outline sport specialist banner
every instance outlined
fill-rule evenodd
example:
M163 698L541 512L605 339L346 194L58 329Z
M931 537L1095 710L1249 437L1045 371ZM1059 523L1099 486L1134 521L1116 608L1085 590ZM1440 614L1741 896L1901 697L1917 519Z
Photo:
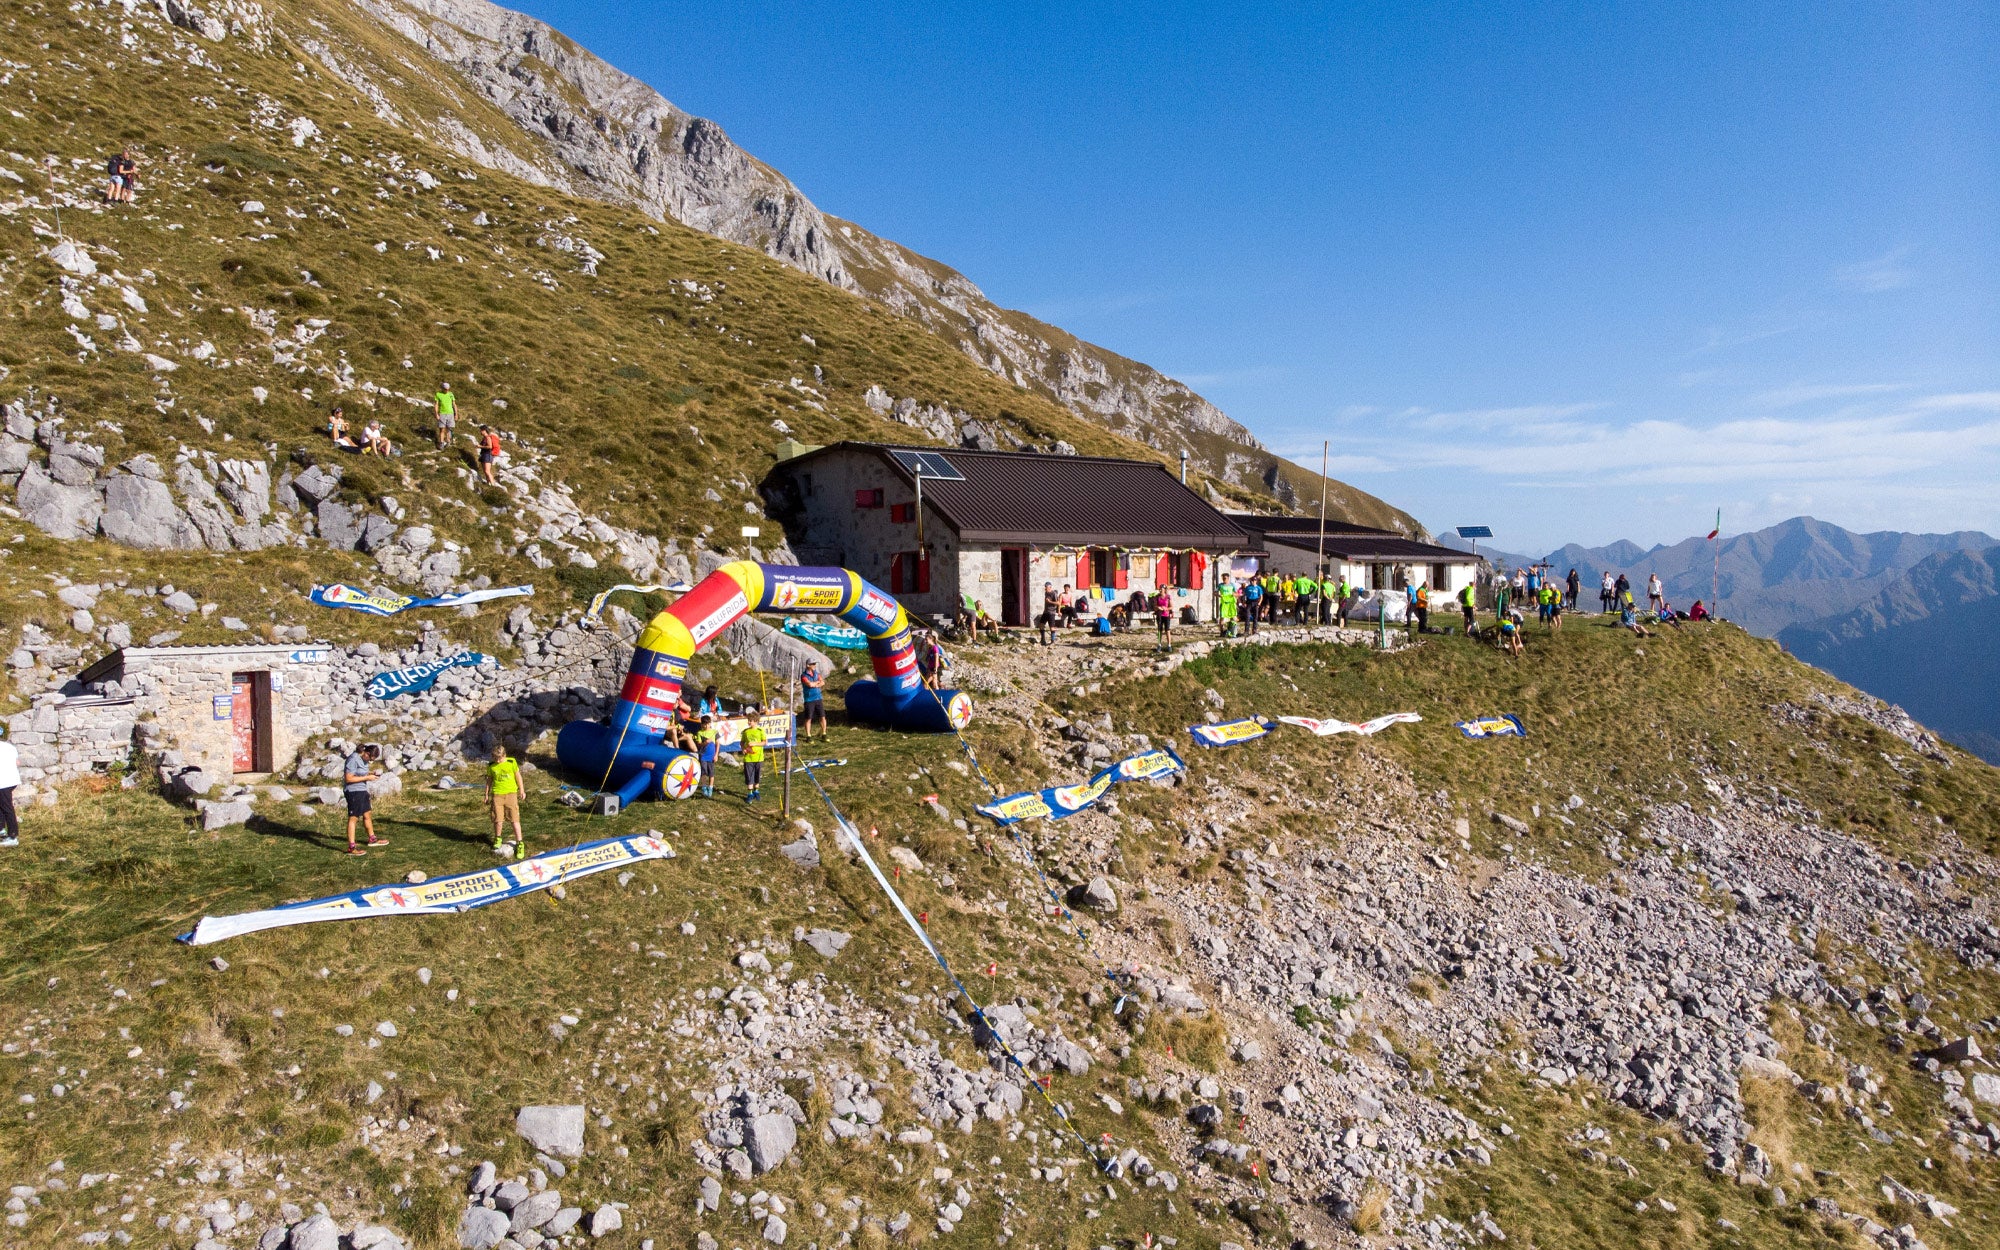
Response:
M650 834L601 840L537 855L525 860L410 885L389 884L260 911L217 917L203 917L192 931L177 939L195 947L269 929L331 921L375 918L384 916L453 914L541 890L559 882L647 860L676 858L667 842Z
M329 608L354 610L377 616L391 616L413 608L465 606L504 598L530 596L535 592L532 585L488 588L429 597L413 597L394 594L374 594L341 584L311 587L309 598L316 605Z
M742 732L748 727L751 718L747 716L730 716L711 720L711 726L716 732L719 752L739 752ZM794 720L790 712L765 713L757 720L767 734L766 743L767 748L783 747L792 743Z
M787 617L782 627L784 633L824 647L846 650L865 650L867 646L867 635L860 630L816 621L804 621Z
M1499 716L1477 718L1456 723L1456 727L1468 738L1479 739L1514 736L1527 737L1525 727L1517 716L1512 714L1503 714Z
M429 691L441 673L457 667L475 667L489 662L493 658L477 652L462 651L402 668L383 672L370 679L367 690L372 697L379 700L391 699L406 693Z
M1184 762L1169 748L1160 748L1123 759L1101 770L1084 783L1019 793L975 808L1003 827L1036 818L1060 819L1090 806L1114 783L1147 780L1184 769Z
M1210 747L1223 747L1236 745L1257 739L1271 732L1272 724L1259 718L1247 718L1211 725L1189 725L1188 730L1198 744Z
M1417 713L1404 712L1388 714L1358 724L1335 719L1320 719L1292 716L1280 716L1276 719L1282 723L1304 728L1319 736L1328 736L1344 733L1351 733L1366 736L1373 735L1394 724L1419 722L1423 718Z

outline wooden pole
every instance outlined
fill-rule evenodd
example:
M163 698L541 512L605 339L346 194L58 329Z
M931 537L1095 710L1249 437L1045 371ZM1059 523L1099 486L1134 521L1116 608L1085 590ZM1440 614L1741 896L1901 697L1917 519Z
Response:
M786 747L785 772L782 784L781 815L788 818L790 807L791 777L793 769L795 743L801 728L798 707L794 697L794 682L797 676L798 662L797 657L793 655L788 672L786 694L787 711L790 718L790 727Z

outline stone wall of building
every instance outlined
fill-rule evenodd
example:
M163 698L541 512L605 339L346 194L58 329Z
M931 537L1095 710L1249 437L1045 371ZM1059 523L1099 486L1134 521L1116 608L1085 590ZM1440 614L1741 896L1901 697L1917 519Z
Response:
M160 758L170 775L197 769L209 783L228 782L234 774L233 720L215 718L216 698L230 696L232 673L262 671L272 673L272 772L313 780L337 777L346 746L363 740L383 743L385 769L432 771L458 767L501 743L518 752L569 720L606 713L630 663L631 644L643 623L614 603L599 622L586 622L574 610L541 628L526 605L513 609L503 629L509 653L489 664L445 669L430 689L378 700L369 689L378 674L450 656L464 647L441 630L429 629L413 647L386 651L371 642L347 647L319 644L189 648L128 648L113 675L86 685L72 679L63 691L40 694L30 709L7 718L8 734L19 750L24 783L17 798L54 803L56 785ZM836 661L759 620L744 618L714 644L743 662L782 675L813 659L829 670Z

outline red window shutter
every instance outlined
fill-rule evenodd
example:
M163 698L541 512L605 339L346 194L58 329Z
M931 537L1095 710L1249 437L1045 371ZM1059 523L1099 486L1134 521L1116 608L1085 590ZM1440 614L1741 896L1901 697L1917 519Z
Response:
M1126 589L1128 585L1130 559L1129 555L1120 554L1115 557L1112 572L1112 585L1114 589Z
M1085 548L1079 551L1076 563L1075 584L1079 590L1088 589L1093 583L1095 562L1093 550Z
M905 556L901 553L896 553L891 556L890 570L891 594L899 594L904 592L904 564Z
M1172 584L1173 576L1173 556L1164 554L1157 558L1154 580L1155 588L1164 587Z
M915 587L916 593L927 593L931 590L930 579L930 570L931 562L927 554L919 553L914 555L915 565Z
M1207 562L1206 556L1198 551L1190 554L1190 563L1191 575L1189 584L1191 589L1200 590L1204 588L1204 578Z
M890 519L892 523L904 524L911 523L914 519L914 503L898 503L890 506Z

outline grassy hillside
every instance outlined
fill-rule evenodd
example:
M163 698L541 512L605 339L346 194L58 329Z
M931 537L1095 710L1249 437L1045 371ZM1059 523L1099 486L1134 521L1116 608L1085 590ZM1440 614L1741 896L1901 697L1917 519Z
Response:
M857 824L921 858L898 884L983 1000L1034 1005L1095 1053L1091 1072L1052 1084L1089 1138L1107 1132L1182 1177L1178 1192L1117 1182L1109 1199L1032 1098L1021 1118L922 1146L822 1143L833 1073L872 1075L890 1125L920 1124L921 1081L887 1051L918 1028L968 1071L983 1067L947 985L859 869L832 852L824 808L802 781L793 802L822 832L825 868L801 873L776 850L797 831L731 797L635 809L607 822L556 807L546 773L531 773L527 828L536 849L623 830L662 829L680 858L460 917L297 929L194 952L166 940L197 917L487 862L476 795L415 789L385 804L387 850L354 862L336 857L338 818L292 801L268 803L251 827L205 836L149 788L66 791L58 812L33 820L0 913L17 954L0 976L8 1097L0 1109L0 1177L41 1186L20 1244L53 1247L132 1211L150 1242L235 1177L261 1228L282 1201L326 1201L340 1220L379 1219L424 1244L448 1244L473 1159L518 1175L534 1165L510 1118L523 1103L584 1101L594 1121L585 1165L560 1183L568 1203L626 1202L625 1235L691 1245L698 1229L754 1238L740 1207L702 1220L689 1155L712 1087L746 1070L703 995L736 986L831 1007L833 1028L793 1021L771 1042L808 1119L797 1162L737 1189L782 1193L804 1236L884 1244L866 1221L925 1211L968 1180L974 1196L949 1244L1119 1245L1168 1232L1185 1245L1348 1237L1380 1216L1320 1204L1329 1176L1302 1171L1285 1145L1292 1123L1257 1093L1219 1134L1258 1143L1264 1167L1205 1166L1182 1106L1143 1092L1209 1076L1255 1092L1276 1076L1236 1055L1234 1038L1316 1047L1326 1073L1366 1071L1368 1029L1387 1029L1419 1083L1400 1094L1484 1124L1493 1162L1435 1169L1430 1214L1541 1246L1619 1238L1660 1246L1845 1244L1809 1198L1898 1225L1913 1215L1875 1192L1886 1174L1958 1208L1957 1218L1913 1217L1927 1245L1975 1247L2000 1209L2000 1180L1989 1153L1946 1159L1952 1132L1903 1035L1829 1007L1771 1002L1769 1027L1796 1072L1837 1085L1860 1062L1885 1086L1867 1125L1822 1114L1809 1087L1744 1084L1753 1140L1780 1162L1787 1202L1713 1171L1673 1121L1648 1120L1580 1084L1562 1088L1429 1039L1420 1001L1370 985L1319 1011L1363 1020L1352 1037L1274 1024L1219 984L1229 968L1196 957L1189 891L1266 909L1270 895L1238 855L1354 856L1383 839L1488 884L1548 872L1616 886L1652 842L1662 804L1760 794L1907 865L1946 864L1989 907L2000 774L1960 753L1924 756L1868 721L1828 711L1805 733L1783 712L1844 691L1732 628L1646 641L1580 623L1514 661L1459 638L1382 656L1328 645L1225 650L1157 678L1127 641L1043 651L992 643L960 657L969 679L999 690L971 738L1005 787L1072 776L1046 718L1112 710L1115 729L1173 742L1220 697L1232 714L1421 712L1426 720L1365 739L1283 735L1223 752L1183 747L1191 772L1178 788L1121 787L1112 810L1028 834L1061 884L1109 871L1125 902L1084 947L1054 922L1012 845L977 821L964 833L929 814L923 795L962 815L986 794L937 741L837 727L825 784ZM1948 1034L2000 1014L2000 980L1939 950L1886 964L1877 938L1822 930L1817 949L1830 978L1923 987ZM1189 979L1211 1011L1112 1010L1100 971L1107 964ZM1450 720L1504 709L1524 717L1528 740L1469 743ZM856 935L833 961L790 939L821 925ZM58 1157L67 1176L119 1174L94 1193L43 1185ZM775 978L736 966L751 948L767 950ZM1556 818L1568 793L1590 796L1573 826ZM1213 843L1186 840L1212 818L1228 825ZM754 674L720 670L724 687L754 688ZM1519 813L1527 832L1498 827L1487 812ZM1535 1024L1494 1020L1527 1046Z

